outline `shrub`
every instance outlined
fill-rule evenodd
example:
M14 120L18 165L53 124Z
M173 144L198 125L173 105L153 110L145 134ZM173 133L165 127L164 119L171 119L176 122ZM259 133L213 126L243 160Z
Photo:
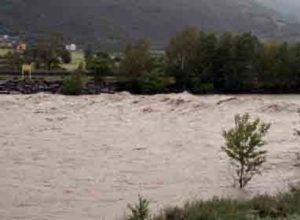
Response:
M184 210L177 207L173 207L175 208L167 208L161 215L163 216L157 217L156 218L155 220L182 220L186 219L184 215Z
M261 195L249 200L222 199L216 198L206 201L200 200L187 203L182 207L171 207L164 209L157 215L153 215L153 220L293 220L300 219L300 187L292 187L289 192L280 194L276 196Z
M250 206L246 202L242 201L238 201L227 199L219 199L215 198L208 201L199 201L188 203L182 208L169 208L162 212L160 215L155 217L155 220L220 220L237 220L252 219L253 215L252 215Z
M247 113L241 116L236 114L235 118L235 127L229 130L223 132L223 136L225 139L225 146L221 148L229 157L233 166L235 170L235 180L238 181L240 188L244 188L253 177L255 175L261 173L260 168L266 160L266 151L260 149L267 143L263 139L267 133L270 127L270 124L266 124L262 122L259 118L253 121L250 121L250 117Z
M63 83L63 88L62 93L65 95L78 95L82 94L82 92L84 85L84 80L82 74L78 73L75 73L65 79Z
M157 69L154 69L151 73L146 73L142 76L134 77L120 77L119 84L119 89L122 90L128 91L134 94L154 94L167 92L169 88L174 82L173 78L166 76L165 73L164 73Z
M264 195L266 196L259 196L254 198L251 202L251 206L254 211L255 215L260 217L261 218L273 217L272 218L286 217L287 213L288 213L287 210L286 204L280 201L279 196L278 197L274 197L268 196Z
M129 203L128 207L131 213L127 216L127 220L148 220L151 218L150 215L149 203L151 203L146 199L145 199L140 196L139 195L139 200L137 204L133 205L130 205Z
M112 74L112 68L113 62L109 55L110 54L108 54L101 52L99 53L98 53L88 59L87 60L87 64L86 66L87 70L91 71L93 75L94 81L98 83L102 82L104 77L109 75Z

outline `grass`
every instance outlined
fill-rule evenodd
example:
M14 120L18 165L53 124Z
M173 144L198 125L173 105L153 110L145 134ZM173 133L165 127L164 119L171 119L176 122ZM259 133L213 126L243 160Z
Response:
M289 192L273 196L264 195L255 197L249 200L243 200L223 199L215 198L208 201L196 201L187 203L182 207L174 207L166 208L156 215L152 215L152 217L146 219L157 220L300 220L300 187L296 188L292 188ZM140 218L132 218L129 220L147 220ZM140 216L137 213L136 216Z
M11 49L0 48L0 56L3 56L10 52L14 51Z
M71 56L72 60L70 64L63 64L60 66L68 71L73 71L77 69L80 63L84 62L85 60L83 52L79 51L74 51L76 52L71 52ZM13 50L11 49L0 48L0 56L4 56L5 55L9 52L13 52Z
M276 196L258 196L248 201L244 201L225 199L213 199L209 201L199 201L186 204L183 208L172 208L166 210L155 219L157 220L201 220L199 219L208 220L215 220L219 219L226 220L238 220L271 219L275 220L292 219L300 219L300 189L293 189L288 193Z
M61 67L69 71L73 71L77 69L80 63L84 62L84 56L83 52L79 51L74 51L76 52L71 52L71 54L72 60L70 64L62 64Z

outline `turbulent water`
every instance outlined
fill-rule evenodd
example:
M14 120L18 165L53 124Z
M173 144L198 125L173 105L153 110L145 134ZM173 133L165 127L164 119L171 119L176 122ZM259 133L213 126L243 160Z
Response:
M134 96L124 93L112 95L69 97L43 94L22 96L0 95L0 219L37 220L45 219L76 220L116 219L123 216L128 202L135 202L139 193L151 201L151 209L156 210L167 205L180 204L191 199L207 199L214 196L249 197L257 193L276 193L299 181L300 173L297 167L296 153L300 151L300 138L295 135L295 130L300 128L300 119L297 112L300 107L300 96L193 96L188 94L145 96ZM253 116L259 116L263 121L273 123L267 138L268 161L263 168L263 175L255 177L246 191L239 191L232 186L232 175L226 155L220 150L223 143L222 130L233 126L233 115L248 112Z

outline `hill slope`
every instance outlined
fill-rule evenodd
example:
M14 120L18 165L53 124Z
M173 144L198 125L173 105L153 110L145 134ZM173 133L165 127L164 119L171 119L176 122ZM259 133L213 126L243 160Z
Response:
M260 36L268 38L283 39L298 39L300 36L300 25L289 21L283 18L275 12L257 3L253 0L150 0L53 0L49 1L33 0L2 0L0 7L0 23L14 30L22 30L28 33L53 32L61 32L70 38L82 42L92 41L111 46L114 45L119 45L129 40L140 38L148 38L157 45L162 45L177 31L187 26L196 26L209 31L236 31L240 32L251 31Z
M286 16L290 16L296 18L300 20L300 13L299 15L300 7L300 1L298 0L256 0L260 3L270 8L286 15Z

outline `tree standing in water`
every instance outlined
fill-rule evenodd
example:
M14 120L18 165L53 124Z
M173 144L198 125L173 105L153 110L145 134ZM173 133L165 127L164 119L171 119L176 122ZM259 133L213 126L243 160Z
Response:
M261 167L266 160L266 151L261 149L266 143L264 138L270 128L270 124L263 123L258 117L255 121L251 121L248 113L241 115L235 115L235 127L227 131L222 132L225 139L225 146L222 147L222 149L227 155L230 159L233 166L235 170L235 179L238 183L240 188L244 188L249 182L255 174L261 174Z

